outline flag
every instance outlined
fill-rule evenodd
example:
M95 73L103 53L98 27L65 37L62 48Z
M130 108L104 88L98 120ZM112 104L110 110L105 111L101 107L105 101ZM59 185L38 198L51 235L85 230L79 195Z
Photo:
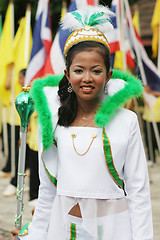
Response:
M111 11L115 13L115 16L112 17L111 20L113 24L113 29L109 34L107 33L106 37L107 37L110 47L111 60L111 64L112 68L117 68L122 70L124 69L123 62L123 53L121 49L121 32L120 25L121 11L120 1L118 0L113 0L111 6ZM128 39L124 38L125 49L126 53L126 62L127 66L131 68L135 68L134 55L129 42Z
M6 86L6 83L10 84L11 78L11 73L13 61L13 47L14 29L13 25L14 21L14 7L12 2L10 2L7 10L3 27L0 43L0 88L0 98L1 98L4 105L6 105L10 104L10 91L9 89L7 90L5 86ZM9 88L9 84L8 87Z
M110 54L114 54L115 52L120 50L120 29L119 25L120 19L119 21L120 17L120 11L119 0L113 0L111 6L111 11L115 13L115 16L111 17L111 19L113 26L113 30L108 34L106 36L108 40L110 48Z
M14 53L13 51L14 57L14 72L15 90L15 96L17 96L21 91L22 87L19 83L18 81L19 79L19 71L25 68L27 68L30 57L32 44L32 35L30 23L30 15L31 11L30 8L28 8L25 15L19 22L19 27L15 36L14 41Z
M31 53L31 57L27 70L25 80L25 85L29 85L32 80L36 78L40 77L44 75L44 70L45 62L47 58L48 53L49 54L52 43L52 36L50 20L49 11L49 0L39 0L38 5L35 22L35 25L33 35L33 44Z
M65 66L63 55L64 46L67 39L69 35L69 30L63 30L60 26L59 30L56 35L53 42L50 53L47 60L45 67L45 74L49 73L54 74L61 74L64 72ZM86 5L90 5L94 6L95 2L95 0L73 0L68 10L68 12L70 12L80 8L85 8Z
M144 69L145 74L147 83L150 87L151 89L156 91L160 91L160 79L158 70L154 63L151 60L148 56L144 47L142 43L142 41L135 28L134 27L135 35L135 43L133 41L133 37L131 31L131 26L129 26L128 29L128 34L129 40L131 44L132 48L136 54L135 48L135 44L138 47L138 52L139 50L140 57L142 61L142 65ZM138 63L137 61L137 65L138 69L139 69ZM140 76L141 78L140 72L139 70L139 78ZM130 14L131 16L131 12L130 10ZM130 23L133 24L133 22Z
M62 0L62 4L61 15L61 19L63 19L63 18L67 12L67 5L66 0Z
M142 43L142 41L135 28L136 42L136 43L133 43L133 37L131 33L130 27L127 23L125 31L127 32L126 37L127 35L127 42L124 42L130 45L128 46L129 52L126 53L129 55L130 53L130 57L128 55L127 59L128 62L131 61L130 64L133 64L133 68L134 66L134 62L136 63L138 69L139 68L138 63L139 62L135 62L136 61L135 56L135 44L138 46L138 50L141 58L143 67L144 69L147 82L151 89L156 91L160 91L160 79L158 70L154 63L150 60L148 56ZM112 2L112 6L111 10L114 10L116 14L116 15L117 29L119 26L118 21L117 19L120 18L120 14L118 10L119 8L119 0L113 0ZM111 55L111 63L112 67L114 66L115 58L115 53L114 53L112 54ZM118 39L120 39L118 35L117 37L116 34L120 34L119 33L117 30L115 33L115 41ZM128 22L128 14L126 17L126 18ZM139 77L141 77L140 74L140 72L138 72ZM131 51L130 52L130 47L133 50ZM120 55L120 53L118 57L122 57ZM131 16L131 12L130 10L130 14Z
M139 13L138 9L136 10L135 11L133 18L133 24L138 34L140 35L140 30L139 17Z
M159 32L160 16L160 0L157 0L155 6L153 15L151 23L151 27L153 31L152 46L152 50L154 59L156 56L157 58L158 50L159 36Z
M0 14L0 38L1 40L2 28L2 16Z
M141 56L142 62L144 69L147 82L147 83L150 87L152 90L156 91L160 91L160 79L158 70L156 66L155 65L148 56L144 47L141 41L139 39L137 40L139 49Z

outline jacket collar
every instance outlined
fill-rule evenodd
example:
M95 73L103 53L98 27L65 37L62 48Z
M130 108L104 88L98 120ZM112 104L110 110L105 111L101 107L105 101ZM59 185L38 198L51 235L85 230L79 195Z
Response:
M111 118L115 115L118 108L122 105L128 100L132 98L140 96L143 90L142 85L139 79L132 75L128 73L124 73L118 70L113 70L112 79L113 84L108 83L108 91L110 95L106 95L103 100L101 105L96 114L95 122L98 127L104 128L104 126L110 122ZM41 126L42 132L42 139L44 150L46 150L53 144L54 134L52 120L52 116L46 96L43 90L44 87L53 87L58 86L60 80L62 79L63 75L50 75L45 78L34 81L32 85L31 92L35 104L35 108L39 116L39 121ZM58 115L55 113L54 126L58 120ZM124 83L119 85L119 83L115 84L118 78L121 83L123 79ZM59 109L56 109L57 114ZM113 88L112 85L116 85Z

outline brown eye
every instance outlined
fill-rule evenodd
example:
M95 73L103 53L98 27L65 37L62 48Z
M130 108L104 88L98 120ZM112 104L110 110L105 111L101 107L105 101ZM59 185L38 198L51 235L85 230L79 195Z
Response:
M82 69L77 69L73 71L76 73L82 73L83 72Z
M94 70L92 71L96 74L99 74L103 71L99 70Z

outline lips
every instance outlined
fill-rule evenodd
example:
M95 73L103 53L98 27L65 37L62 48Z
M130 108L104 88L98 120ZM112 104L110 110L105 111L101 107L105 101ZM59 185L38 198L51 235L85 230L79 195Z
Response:
M79 88L81 88L83 93L88 94L86 93L91 93L93 91L94 87L92 86L82 86Z
M92 86L82 86L79 88L82 88L84 90L91 90L95 88Z

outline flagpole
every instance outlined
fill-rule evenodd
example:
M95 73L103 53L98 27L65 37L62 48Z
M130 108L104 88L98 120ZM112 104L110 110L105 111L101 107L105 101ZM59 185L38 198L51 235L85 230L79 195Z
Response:
M14 84L14 72L12 68L11 72L12 70L11 79L11 168L12 176L14 176L15 170L15 119L14 102L15 97ZM11 8L11 17L12 34L13 40L14 38L14 1L12 0L10 0Z
M127 70L126 56L125 41L125 33L124 29L126 28L124 28L125 22L125 18L124 13L125 15L124 8L124 4L123 0L120 1L121 7L120 5L121 13L121 20L120 18L121 22L121 33L122 31L121 38L121 45L120 43L122 54L123 52L123 69L125 73Z
M27 13L26 19L27 17L26 22L26 26L27 24L26 29L26 34L25 49L25 63L27 67L29 60L29 48L30 34L30 30L31 14L31 4L28 4L27 6L27 10L26 15Z
M99 0L95 0L95 6L98 6L99 2Z
M136 39L135 33L132 21L132 18L129 5L128 0L124 0L125 5L126 9L126 14L127 12L130 27L132 36L133 42L135 49L137 57L138 63L138 64L142 78L144 85L147 85L146 75L145 74L141 58L140 52L138 48L138 43ZM158 130L153 113L152 109L149 105L150 109L152 120L153 127L155 134L156 139L159 152L160 152L160 139Z

